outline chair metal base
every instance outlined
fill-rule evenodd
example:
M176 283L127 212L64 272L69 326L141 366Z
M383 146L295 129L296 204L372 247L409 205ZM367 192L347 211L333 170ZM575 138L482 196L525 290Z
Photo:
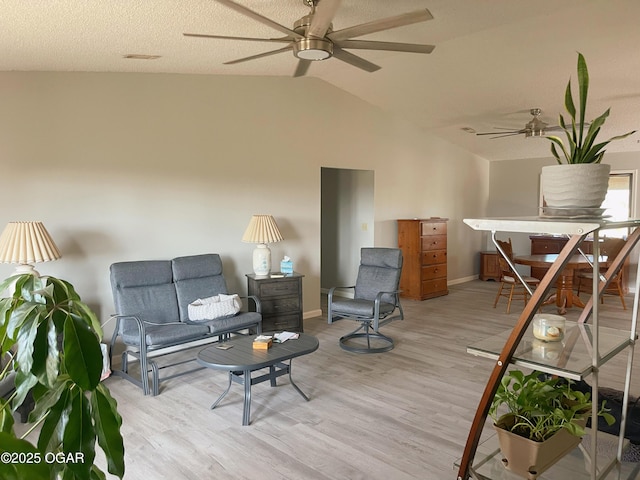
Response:
M358 353L381 353L389 351L394 348L394 342L391 338L364 326L362 326L350 334L341 337L339 341L341 348L347 351ZM348 342L354 339L360 339L362 338L366 339L367 347L357 347L349 344ZM379 347L371 347L371 339L383 342L383 346ZM361 333L357 333L364 328L365 331Z

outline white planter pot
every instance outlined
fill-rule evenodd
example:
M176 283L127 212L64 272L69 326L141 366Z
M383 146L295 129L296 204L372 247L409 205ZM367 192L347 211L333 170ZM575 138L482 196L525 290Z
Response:
M547 207L556 208L599 208L604 200L607 193L610 169L610 164L563 164L559 165L546 166L542 168L541 185L545 203Z

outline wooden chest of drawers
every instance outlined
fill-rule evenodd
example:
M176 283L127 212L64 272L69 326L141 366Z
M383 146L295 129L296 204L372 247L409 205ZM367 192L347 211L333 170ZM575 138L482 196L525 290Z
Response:
M294 272L283 277L262 277L251 274L246 275L248 280L248 294L257 296L260 300L262 315L262 328L263 332L276 331L303 331L302 282L303 275ZM250 302L250 308L254 307Z
M404 260L400 286L402 292L402 297L418 300L422 300L448 294L447 279L447 219L435 217L427 219L398 220L398 246L402 251Z

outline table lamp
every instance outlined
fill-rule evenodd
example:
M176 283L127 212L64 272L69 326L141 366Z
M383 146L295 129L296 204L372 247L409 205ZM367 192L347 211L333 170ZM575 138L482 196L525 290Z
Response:
M271 270L271 252L267 244L282 241L283 238L272 215L253 215L247 228L242 238L242 242L256 243L257 245L253 252L253 265L254 273L259 276L268 276Z
M11 263L18 264L15 273L16 275L25 274L39 275L32 264L43 262L52 261L61 258L60 252L42 222L9 222L0 236L0 263Z

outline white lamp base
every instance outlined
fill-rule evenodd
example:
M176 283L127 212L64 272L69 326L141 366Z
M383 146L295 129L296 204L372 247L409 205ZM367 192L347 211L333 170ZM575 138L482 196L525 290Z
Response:
M33 265L27 264L19 264L16 268L14 275L18 275L29 274L39 277L40 276L39 272L36 271Z
M270 272L271 268L271 252L266 244L257 244L257 245L253 252L253 265L254 273L258 276L268 276Z

